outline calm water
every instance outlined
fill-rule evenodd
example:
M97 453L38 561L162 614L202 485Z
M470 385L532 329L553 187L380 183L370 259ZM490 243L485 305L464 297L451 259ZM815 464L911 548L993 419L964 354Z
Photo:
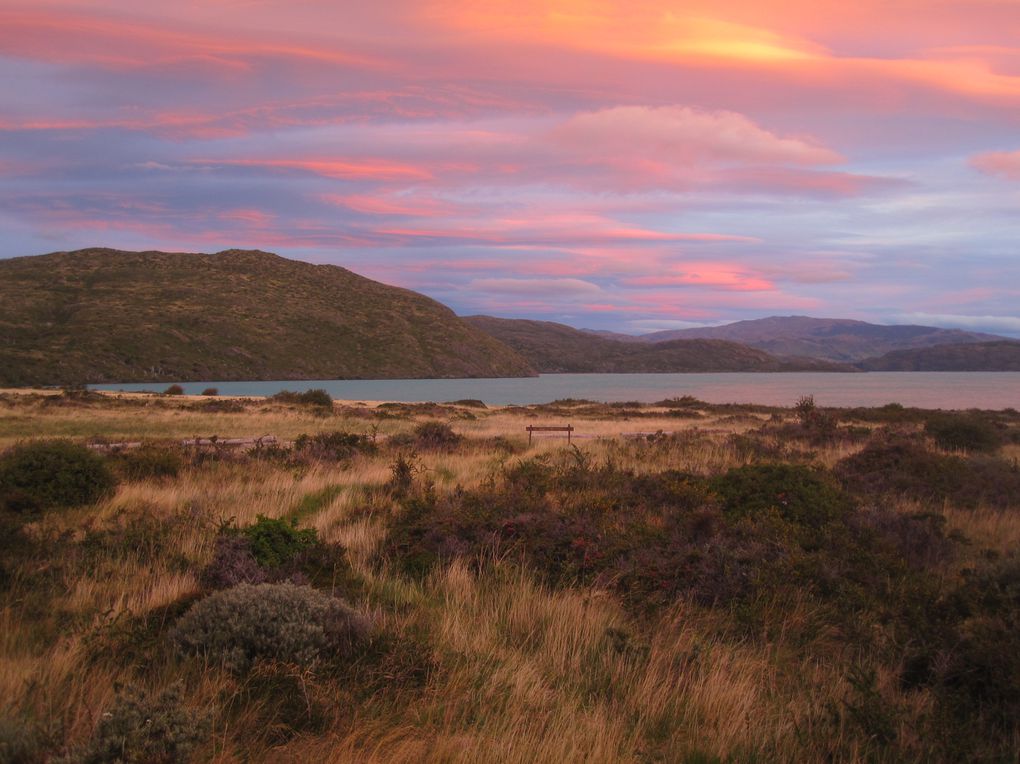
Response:
M722 373L700 374L553 374L530 378L428 380L337 380L180 383L188 394L197 394L207 387L217 387L221 395L271 395L282 390L300 391L322 387L335 398L345 400L430 401L442 402L460 399L479 399L492 405L540 403L568 397L607 401L630 401L653 402L667 397L690 395L712 403L750 403L792 406L801 395L813 395L820 406L870 406L896 402L909 406L952 409L979 408L991 409L1020 408L1020 372L910 372L874 372L870 373ZM100 385L95 387L128 391L163 390L170 383Z

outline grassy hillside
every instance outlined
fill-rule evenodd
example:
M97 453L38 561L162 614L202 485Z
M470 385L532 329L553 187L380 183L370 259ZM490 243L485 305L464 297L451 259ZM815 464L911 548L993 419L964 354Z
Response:
M0 384L10 385L187 380L380 378L430 378L524 376L533 373L528 363L512 350L457 318L447 307L418 293L374 282L339 267L288 260L266 252L231 250L211 255L90 249L0 261Z
M721 326L657 332L641 336L643 340L658 342L680 339L717 339L743 343L776 355L810 357L842 362L856 362L892 351L950 344L980 342L1004 339L994 335L913 325L878 325L856 320L816 318L801 316L776 317L743 321Z
M681 340L653 343L624 342L603 337L558 323L517 319L504 319L486 316L472 316L464 319L520 353L540 372L551 373L598 373L685 372L837 370L846 371L846 367L811 359L777 358L766 352L733 342L718 340Z
M894 351L875 358L866 359L857 365L866 371L1020 371L1020 342L1012 341L939 345L927 348Z

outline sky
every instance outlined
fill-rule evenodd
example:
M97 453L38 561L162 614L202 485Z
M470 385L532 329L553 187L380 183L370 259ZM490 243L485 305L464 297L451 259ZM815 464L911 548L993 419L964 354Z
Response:
M424 292L463 314L486 313L634 333L790 314L957 327L1020 336L1020 0L704 0L664 2L654 0L151 0L0 0L0 258L95 246L208 252L255 247L300 260L341 265L371 278Z

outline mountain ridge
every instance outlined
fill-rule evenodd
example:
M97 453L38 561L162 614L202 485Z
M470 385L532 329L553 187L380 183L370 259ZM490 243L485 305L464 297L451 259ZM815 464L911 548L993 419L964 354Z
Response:
M852 367L813 359L781 358L742 344L721 340L701 339L679 340L655 343L634 343L605 338L560 323L525 319L507 319L488 316L466 316L464 320L495 337L524 356L541 373L646 373L756 371L857 371Z
M419 378L532 376L535 370L519 354L458 318L449 308L417 292L378 283L335 265L316 265L257 250L230 249L218 253L138 252L94 248L0 260L0 385L259 379Z
M641 335L641 342L659 342L677 339L721 339L738 342L781 356L802 356L848 363L855 363L893 351L940 345L1009 340L996 335L920 325L880 325L853 319L833 319L802 316L771 316L765 318L740 321L720 326L662 331Z

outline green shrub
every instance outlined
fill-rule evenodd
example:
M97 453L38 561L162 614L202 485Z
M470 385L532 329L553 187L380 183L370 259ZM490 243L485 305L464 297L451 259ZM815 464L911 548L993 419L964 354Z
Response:
M116 469L125 479L134 481L168 477L176 477L183 466L183 460L179 451L171 447L162 447L152 444L146 444L138 448L126 450L113 454L110 458Z
M333 400L326 390L322 389L312 389L307 391L299 393L293 391L283 390L271 396L272 400L284 403L290 403L328 408L332 408Z
M190 755L208 736L210 729L208 714L188 709L181 705L180 688L176 686L157 694L128 687L120 691L112 707L102 716L93 738L84 751L70 759L78 764L184 764L192 760Z
M430 449L442 449L454 447L460 442L461 436L456 433L449 424L435 421L427 421L419 424L414 431L417 442L420 447Z
M376 444L366 435L341 431L332 431L312 435L302 434L297 438L294 444L295 451L313 459L335 461L343 461L363 453L368 454L376 452Z
M217 388L213 387L210 387L203 390L201 394L203 396L218 396L219 392Z
M933 438L939 447L949 450L958 450L984 452L993 452L1003 444L1003 436L994 423L977 414L947 414L933 417L926 422L925 432Z
M972 507L983 505L1006 508L1020 504L1020 472L1005 460L986 456L961 457L930 452L918 443L902 441L876 442L837 463L833 469L848 490L872 500L904 497L924 502L939 502L950 501L957 506Z
M251 552L256 562L264 568L278 568L293 560L299 554L317 543L317 533L314 528L298 530L295 522L258 515L257 522L240 530L242 534L248 539L251 545Z
M782 464L747 465L733 469L711 481L711 488L722 498L724 510L732 516L747 516L776 511L784 520L803 526L818 527L842 516L850 507L850 502L838 484L828 473L807 466Z
M177 384L173 384L168 387L164 390L163 394L169 396L176 396L183 395L185 391L181 385Z
M17 445L0 456L0 499L7 508L15 511L56 507L73 507L95 503L114 491L116 480L103 458L84 447L65 440L45 440Z
M235 671L245 671L258 659L306 665L349 657L369 633L368 622L342 601L308 586L285 584L241 585L215 593L197 603L180 619L173 632L173 638L184 653L199 655Z

